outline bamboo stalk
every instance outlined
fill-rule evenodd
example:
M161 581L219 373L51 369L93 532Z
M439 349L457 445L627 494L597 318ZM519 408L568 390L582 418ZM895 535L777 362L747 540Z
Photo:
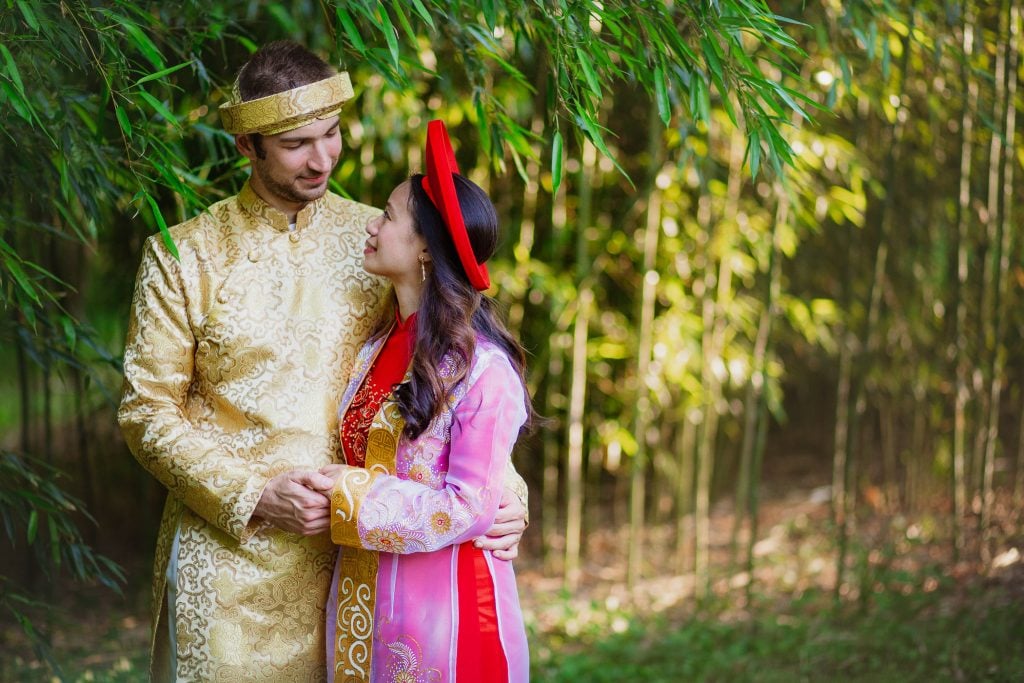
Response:
M712 236L712 220L711 201L706 177L702 177L700 197L698 201L697 221L704 234L704 273L701 292L703 328L701 345L702 351L702 376L703 394L702 417L696 469L695 518L696 545L695 554L696 596L700 601L708 595L710 588L710 496L716 441L718 418L719 385L714 368L715 361L721 358L716 355L715 332L716 307L715 302L716 278L714 258L711 248Z
M991 360L989 406L985 451L983 455L983 468L980 525L982 534L981 557L984 562L991 560L991 516L994 503L994 478L996 450L999 439L999 419L1003 378L1007 359L1007 346L1004 338L1007 315L1006 304L1008 296L1009 255L1012 249L1011 211L1013 198L1013 170L1015 161L1007 154L1000 154L999 174L1003 177L995 194L997 214L991 217L997 225L993 241L995 269L992 297L992 336L993 354ZM992 136L1005 140L1006 149L1012 150L1015 138L1015 106L1011 106L1016 94L1018 10L1015 3L1004 0L1002 8L1009 33L1003 51L1005 69L997 69L997 100L1003 104L1004 136ZM1009 82L1003 85L1003 78L1010 74ZM1004 151L1000 142L1000 152Z
M966 455L967 408L970 396L970 387L968 381L968 361L966 343L966 324L967 314L966 297L969 255L967 233L969 225L971 192L970 181L972 154L972 140L974 120L971 104L977 100L978 86L971 74L970 62L974 48L973 19L971 4L967 2L963 18L962 47L965 62L962 68L962 78L967 96L964 101L961 128L962 135L957 230L957 275L954 299L956 303L955 328L954 332L956 369L953 447L953 517L954 559L958 559L965 545L963 526L967 500Z
M583 423L586 388L587 343L589 334L589 323L593 301L593 293L586 285L580 292L573 340L572 367L568 433L568 452L566 476L567 505L565 545L565 589L575 591L578 586L580 575L581 528L583 505L583 469L584 427Z

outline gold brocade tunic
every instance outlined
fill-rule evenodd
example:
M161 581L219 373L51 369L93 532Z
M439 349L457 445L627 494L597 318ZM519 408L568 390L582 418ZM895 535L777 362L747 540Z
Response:
M326 534L306 538L259 524L251 515L268 479L290 469L316 469L333 461L338 452L336 411L353 359L382 314L384 286L361 268L365 224L378 210L328 193L299 212L295 231L289 231L285 215L268 206L247 184L238 195L215 204L199 216L170 230L181 259L174 259L157 235L147 241L137 280L124 357L125 390L118 416L125 439L138 461L170 490L157 543L154 582L154 662L167 642L166 573L174 538L178 536L175 624L177 680L318 681L325 677L324 613L335 550ZM155 676L166 674L154 663Z

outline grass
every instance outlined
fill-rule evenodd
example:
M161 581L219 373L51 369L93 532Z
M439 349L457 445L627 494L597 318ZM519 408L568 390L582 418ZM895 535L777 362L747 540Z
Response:
M973 589L966 595L957 594L951 586L930 592L879 594L867 609L854 605L830 606L831 596L819 595L806 596L798 603L791 603L785 614L766 608L741 619L725 621L713 609L682 620L632 618L622 633L591 633L570 637L563 631L534 636L533 681L598 683L624 681L667 682L756 682L838 681L884 683L959 681L1024 681L1024 603L999 589Z

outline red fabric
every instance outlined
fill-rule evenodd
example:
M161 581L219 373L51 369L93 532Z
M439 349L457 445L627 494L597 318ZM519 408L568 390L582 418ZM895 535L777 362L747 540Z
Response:
M375 361L363 384L355 394L339 426L341 442L347 465L364 467L368 433L373 419L385 399L403 379L411 361L416 335L416 312L402 322L396 312L396 322Z
M497 683L509 681L506 657L500 640L495 597L492 578L482 551L469 542L460 545L458 555L458 581L459 613L457 646L456 681L462 682L485 681Z
M472 248L465 225L453 178L459 171L446 127L441 119L428 122L426 150L426 174L421 183L424 190L441 215L454 244L457 254L470 282L476 290L485 291L491 286L487 266L478 262Z

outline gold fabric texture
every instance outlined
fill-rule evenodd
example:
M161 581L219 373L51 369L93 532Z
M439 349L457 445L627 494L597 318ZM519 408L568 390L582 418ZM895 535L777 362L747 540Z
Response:
M254 100L242 101L236 93L230 101L219 107L223 128L230 134L243 134L254 133L272 135L288 131L338 114L343 104L354 96L348 73L342 72L330 78Z
M179 535L176 591L177 681L324 680L324 611L336 551L327 534L304 538L259 523L251 517L267 480L290 469L316 469L333 461L339 451L336 410L357 351L381 317L387 299L383 283L362 271L363 228L376 209L329 194L299 212L295 232L289 232L286 217L263 202L247 184L241 192L171 230L181 260L174 259L157 235L148 240L138 275L124 358L125 384L119 419L125 439L138 461L170 490L158 540L154 582L154 625L161 623L166 571L175 533ZM153 635L166 640L166 630Z
M335 512L331 522L331 535L335 542L347 546L341 554L341 566L339 576L335 655L335 681L347 683L367 683L373 654L373 632L379 555L377 551L362 548L358 530L358 510L374 479L381 474L395 475L397 446L406 423L392 395L385 400L370 426L364 470L351 468L336 482L332 497L332 508Z

